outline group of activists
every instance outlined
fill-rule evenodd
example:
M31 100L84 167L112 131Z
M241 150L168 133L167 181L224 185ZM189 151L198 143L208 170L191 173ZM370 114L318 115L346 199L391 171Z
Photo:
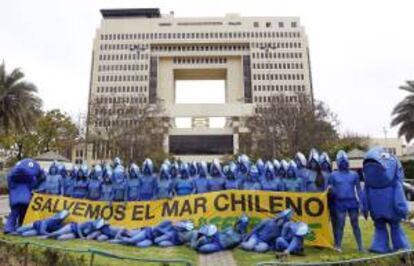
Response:
M35 190L37 192L55 195L62 195L77 198L85 198L90 200L113 201L144 201L171 198L175 196L180 196L232 189L278 191L301 192L317 192L324 191L328 185L328 179L331 172L331 163L326 152L319 155L316 150L312 150L307 161L303 153L297 153L294 159L290 161L282 160L264 161L259 159L253 164L247 155L240 155L237 162L231 161L223 167L219 161L215 160L208 164L204 162L195 162L189 163L164 161L156 174L151 159L146 159L143 163L141 169L135 162L123 167L120 158L115 158L111 163L94 165L90 167L85 164L78 166L66 167L62 164L55 162L51 164L47 172Z
M66 210L60 211L53 216L42 220L38 220L30 224L21 226L11 234L25 236L37 236L44 239L55 239L59 240L80 239L103 241L116 244L128 245L143 248L151 246L168 247L182 245L187 245L201 253L211 253L238 247L250 251L263 252L274 250L288 254L303 254L304 248L304 238L309 232L308 225L302 222L295 222L291 220L293 213L291 209L287 209L278 213L275 217L264 220L248 232L249 216L243 215L238 218L232 226L219 230L215 224L206 224L197 229L191 221L187 220L179 221L174 223L168 220L162 222L156 226L139 228L130 230L119 227L112 226L101 218L94 220L78 223L73 222L63 223L70 213Z
M287 211L265 220L248 233L240 229L238 222L233 228L218 232L213 225L194 230L188 221L173 223L167 221L153 228L148 227L135 230L127 230L112 227L100 219L84 223L70 223L60 227L66 216L65 212L57 214L48 223L40 222L21 227L25 212L30 202L32 191L85 199L107 201L144 201L231 189L301 192L317 192L328 191L328 202L334 238L335 249L341 251L343 234L346 216L349 216L358 249L364 251L358 217L361 211L366 219L369 213L375 225L375 232L370 251L384 253L394 250L410 248L410 244L399 223L408 216L408 208L402 185L404 173L399 159L378 147L370 150L365 155L362 171L365 185L361 188L359 175L350 168L347 154L343 151L339 151L336 156L336 170L332 172L332 166L328 155L312 148L307 159L302 153L298 152L292 160L276 160L264 162L260 159L254 163L245 155L240 155L237 160L228 162L224 167L216 160L209 164L204 162L190 163L164 161L156 174L151 160L147 159L143 162L141 170L134 162L125 168L117 157L110 164L94 165L89 169L87 165L66 169L62 164L52 163L46 175L35 160L27 159L21 161L9 172L8 179L11 211L4 230L5 233L21 233L25 235L46 235L51 238L66 239L79 237L91 239L110 239L116 242L144 246L162 243L165 238L175 244L191 242L192 247L200 251L213 249L211 241L220 247L227 246L220 242L225 242L238 234L242 236L239 244L243 249L261 252L282 247L287 248L295 235L300 235L302 240L308 231L307 226L294 223L284 230L284 226L290 220L291 212ZM187 233L196 231L201 240L188 241ZM296 238L294 247L301 246ZM158 232L169 232L168 237ZM392 248L388 237L391 236Z

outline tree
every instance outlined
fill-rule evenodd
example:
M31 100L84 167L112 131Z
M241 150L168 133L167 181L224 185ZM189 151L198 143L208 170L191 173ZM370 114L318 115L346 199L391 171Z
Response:
M257 143L257 147L254 152L258 153L264 158L268 159L273 158L281 158L291 156L298 151L308 151L312 148L316 148L324 150L333 145L338 139L337 127L339 122L336 116L324 103L319 101L313 103L306 94L297 93L286 95L273 95L266 98L266 102L257 105L255 115L247 122L247 126L252 133L253 142Z
M160 115L164 112L163 102L159 99L154 103L147 103L144 97L125 98L121 97L115 98L111 98L97 97L91 101L91 107L88 113L88 119L89 131L87 134L87 143L93 143L93 157L98 160L105 160L115 156L120 156L126 161L141 161L150 156L156 154L159 158L162 150L163 130L165 122Z
M408 143L414 138L414 81L406 81L407 85L403 85L398 88L409 92L410 94L407 96L400 102L396 105L392 112L393 118L391 124L392 127L399 126L398 134L400 138L403 135Z
M60 153L70 157L71 149L76 140L78 135L78 131L76 125L72 121L71 117L57 109L49 111L43 116L39 120L37 124L37 134L39 141L39 150L42 152L52 151L56 151Z
M36 123L38 117L40 116L42 103L41 99L36 95L37 89L34 84L24 81L23 82L24 74L18 69L14 69L11 73L7 73L6 69L4 61L0 66L0 134L8 134L12 131L20 133L29 131Z

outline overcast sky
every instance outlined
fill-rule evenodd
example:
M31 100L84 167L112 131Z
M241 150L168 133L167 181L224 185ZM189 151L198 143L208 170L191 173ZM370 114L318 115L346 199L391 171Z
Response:
M340 117L342 131L351 131L380 137L384 137L383 126L389 128L391 109L407 94L397 88L408 79L414 79L414 1L379 1L355 0L337 1L253 0L255 1L227 0L158 1L84 0L2 0L0 7L0 58L5 59L8 69L19 67L25 72L27 78L38 86L46 110L59 107L72 115L86 110L89 80L91 54L93 37L101 19L99 9L104 8L129 7L133 8L148 7L159 7L162 13L174 11L176 17L201 16L222 16L226 13L239 13L243 16L299 16L306 29L309 41L315 98L322 100ZM388 137L396 136L396 129L388 129Z

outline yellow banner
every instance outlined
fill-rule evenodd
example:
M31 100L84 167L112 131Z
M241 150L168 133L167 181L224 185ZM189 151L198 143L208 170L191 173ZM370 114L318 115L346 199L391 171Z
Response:
M332 232L329 220L329 212L327 202L327 193L308 193L276 192L241 190L228 190L223 191L177 197L167 200L123 202L113 202L111 206L108 202L86 200L35 193L32 198L31 202L25 217L24 224L32 223L37 220L46 218L64 209L68 210L70 214L66 221L81 222L102 217L112 225L132 229L147 226L154 226L167 219L172 221L187 220L192 220L196 226L207 223L214 223L221 229L232 225L236 219L244 213L251 218L250 229L264 218L268 218L287 208L291 208L294 212L293 220L306 222L312 230L304 242L308 245L326 247L333 247Z

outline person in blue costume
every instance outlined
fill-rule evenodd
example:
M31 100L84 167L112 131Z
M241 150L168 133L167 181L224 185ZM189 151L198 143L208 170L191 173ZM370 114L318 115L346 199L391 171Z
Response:
M68 172L68 176L63 180L64 186L64 196L69 197L71 197L73 193L74 186L77 178L78 170L79 170L77 166L73 166L73 164L71 169L70 166L67 170Z
M179 166L177 162L173 162L169 167L169 171L170 177L174 184L178 179L179 173Z
M168 228L159 228L158 230L161 234L154 233L159 236L154 238L154 243L161 247L168 247L182 245L190 241L192 236L192 231L194 227L193 223L190 221L179 221L174 224Z
M72 195L71 196L75 198L87 198L88 194L89 177L88 179L89 171L87 165L83 164L80 168L77 173L77 177L74 184L73 191Z
M20 227L16 230L16 233L20 235L25 237L36 236L42 236L57 230L61 228L64 221L69 215L69 211L65 210L64 210L55 214L51 217L45 219L39 220L37 220L30 224L24 225Z
M320 160L318 151L315 149L311 149L308 160L308 171L305 183L306 185L306 191L309 192L316 192L323 191L323 187L318 186L318 180L317 182L318 177L321 177L321 174L319 162Z
M280 184L280 191L286 191L285 182L286 177L287 179L287 170L289 167L289 165L287 161L285 160L281 160L279 169L276 173L276 178L279 182Z
M154 228L150 227L145 227L135 230L123 230L115 239L110 241L111 243L115 243L127 245L131 245L144 248L144 247L148 247L154 245L154 239L162 235L165 231L171 230L172 226L172 222L168 220L162 222Z
M241 184L248 175L250 170L250 161L248 156L244 154L238 158L238 164L237 179Z
M113 188L112 183L112 170L109 168L108 168L104 170L103 174L103 178L101 186L101 191L100 196L101 196L100 200L108 202L109 205L112 206L112 203L114 196Z
M69 240L78 238L82 239L86 239L87 236L92 233L101 229L105 224L105 220L101 218L93 221L88 221L79 223L73 222L67 224L61 228L55 231L45 235L42 238L62 240Z
M382 148L376 147L369 150L366 154L363 163L363 172L365 180L363 203L363 213L366 218L369 214L374 222L375 230L374 236L369 251L379 253L385 253L402 249L410 249L411 245L404 232L400 224L402 220L407 218L408 212L408 206L403 187L404 172L400 162L396 157L387 152ZM390 248L389 235L391 236L392 248ZM388 234L387 225L390 227L390 234Z
M283 225L291 219L292 213L291 209L287 209L277 214L274 218L266 219L264 220L254 227L252 231L248 234L246 236L240 246L244 250L260 252L265 252L273 248L275 240L280 236L282 231Z
M194 179L195 193L199 194L208 192L208 173L207 166L206 162L203 161L198 164L198 174L196 178Z
M119 236L124 230L123 228L112 226L107 223L105 223L100 229L89 234L86 237L87 240L95 240L100 242L114 240L112 239L117 239Z
M259 181L263 181L264 179L265 169L265 165L264 161L260 158L256 161L256 166L259 172Z
M175 194L179 196L183 196L193 194L195 191L195 186L193 180L189 179L188 167L187 163L182 163L180 167L180 179L175 182L174 187Z
M303 180L303 182L305 185L305 190L307 185L306 183L308 179L309 171L307 168L307 162L306 158L304 154L300 152L298 152L295 154L294 161L296 163L297 169L297 177Z
M192 177L192 179L196 177L198 173L197 172L197 166L196 162L193 161L193 162L189 164L189 174L191 179Z
M224 186L226 190L234 189L237 190L241 188L241 185L239 181L236 176L237 174L237 166L233 163L229 163L231 164L227 165L223 168L224 174L226 178Z
M201 253L211 253L231 249L237 247L242 241L246 233L249 222L249 218L245 215L242 215L236 222L233 226L227 228L221 231L218 231L210 237L208 234L203 234L197 241L197 243L192 247Z
M329 156L326 152L322 152L320 156L320 161L319 163L322 175L324 178L324 190L326 190L328 186L330 176L332 172L332 170L331 161Z
M139 199L142 201L146 201L154 199L156 196L158 186L157 182L157 178L153 175L153 165L152 160L147 158L144 162L143 164L142 171L143 172L140 178L140 186Z
M210 178L208 181L208 189L210 192L224 190L224 185L225 181L224 176L222 172L220 162L216 159L214 160L213 160L210 171Z
M256 166L254 165L253 164L250 168L248 175L245 177L241 184L241 189L246 190L261 190L262 188L259 179L259 172Z
M64 193L64 188L63 179L60 173L59 172L58 162L55 161L50 165L48 173L46 176L45 185L43 188L44 190L42 191L38 190L38 192L43 192L47 194L56 195L63 195Z
M287 169L286 170L286 178L283 179L283 183L284 191L295 192L300 192L304 191L304 184L302 179L297 177L297 167L295 162L294 161L290 161L290 162Z
M336 154L336 162L338 169L332 173L329 179L329 185L335 200L336 220L337 218L335 233L335 249L340 252L342 244L343 232L347 213L348 213L352 227L354 235L359 251L363 251L362 238L358 220L359 212L359 200L361 200L361 189L359 177L357 173L349 169L349 163L347 154L341 150Z
M273 165L271 162L267 162L265 166L264 174L264 178L261 182L262 190L269 191L280 191L281 187L281 184L278 179L275 178L274 170Z
M281 165L280 166L280 162L276 159L273 159L272 163L274 170L275 176L279 170Z
M140 174L140 170L138 166L134 163L132 163L129 168L129 173L126 186L126 197L128 201L138 201L139 199L140 182L139 178Z
M287 254L303 255L304 247L304 240L305 236L309 233L309 228L307 224L302 222L294 222L290 221L285 223L282 229L281 236L276 239L275 248L277 251L286 253Z
M169 171L169 167L167 164L163 164L160 169L159 179L158 181L157 194L156 198L159 199L171 199L173 196L174 191L173 190L173 183L171 179L170 178Z
M126 202L127 200L127 179L124 167L120 165L118 165L118 166L114 168L112 176L112 186L114 195L114 199L112 200L119 202Z
M3 231L7 234L15 231L17 227L21 226L28 207L30 203L33 190L41 177L43 172L39 164L35 161L31 159L25 159L18 162L7 175L7 181L9 192L9 203L11 212L10 213Z
M88 185L88 199L93 200L100 200L101 196L101 192L102 178L103 174L102 167L99 165L95 165L91 173L90 178Z

